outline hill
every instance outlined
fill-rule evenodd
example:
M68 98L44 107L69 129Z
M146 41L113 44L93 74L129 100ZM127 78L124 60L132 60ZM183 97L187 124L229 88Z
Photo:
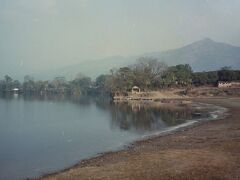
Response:
M240 69L240 47L233 46L229 44L224 43L216 42L206 37L205 39L195 42L180 48L175 49L162 52L157 52L147 53L137 56L125 57L121 56L107 57L109 58L87 61L75 65L69 66L64 68L47 71L41 73L42 75L38 74L34 75L36 77L40 79L51 79L57 76L63 76L68 79L72 79L80 72L90 77L94 78L101 74L108 73L110 69L114 68L118 68L123 66L127 66L136 62L136 59L140 57L153 57L165 62L169 65L183 64L185 63L190 64L194 71L203 71L216 70L224 66L230 66L234 69Z
M168 65L172 65L186 63L190 64L194 71L204 71L215 70L220 68L224 66L230 66L235 69L239 69L240 67L240 47L233 46L225 43L216 42L208 38L201 40L185 46L180 48L163 52L149 53L145 55L148 56L155 57L162 61L166 62Z

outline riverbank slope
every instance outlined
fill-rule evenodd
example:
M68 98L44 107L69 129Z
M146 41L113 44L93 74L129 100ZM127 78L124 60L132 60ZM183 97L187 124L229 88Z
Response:
M223 106L229 108L228 115L222 119L206 122L192 126L177 132L137 142L127 149L122 151L103 154L102 156L83 161L79 164L69 169L43 177L42 179L139 179L224 179L240 179L240 120L239 116L240 108L240 98L225 98L223 99L194 99L197 101Z

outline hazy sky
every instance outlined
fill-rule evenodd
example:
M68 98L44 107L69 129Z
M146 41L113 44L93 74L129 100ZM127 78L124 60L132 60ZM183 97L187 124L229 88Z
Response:
M138 55L147 52L164 50L179 47L186 44L206 37L240 46L240 0L0 0L0 74L12 74L26 71L27 73L41 70L60 67L73 64L91 59L96 59L108 56L123 55L121 56Z

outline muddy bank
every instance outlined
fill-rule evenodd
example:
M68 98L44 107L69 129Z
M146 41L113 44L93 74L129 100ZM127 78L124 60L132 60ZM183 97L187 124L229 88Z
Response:
M240 179L240 120L238 115L240 111L240 99L197 99L194 101L199 101L205 103L211 103L229 108L228 114L225 118L213 121L206 122L189 127L186 127L182 130L175 133L168 134L137 142L126 150L104 154L98 157L83 161L72 168L43 177L42 179Z

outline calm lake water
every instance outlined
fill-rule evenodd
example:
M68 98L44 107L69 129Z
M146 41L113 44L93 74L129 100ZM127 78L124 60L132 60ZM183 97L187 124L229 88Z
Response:
M34 97L28 96L24 97L15 95L6 97L1 96L0 101L0 179L22 179L28 177L35 177L45 173L55 171L72 165L76 163L81 159L88 158L102 152L119 149L128 143L147 135L175 126L189 120L199 118L208 114L199 114L199 109L193 109L188 105L183 105L175 107L164 107L156 105L142 104L113 103L105 98L97 98L83 97L79 98L61 97Z

